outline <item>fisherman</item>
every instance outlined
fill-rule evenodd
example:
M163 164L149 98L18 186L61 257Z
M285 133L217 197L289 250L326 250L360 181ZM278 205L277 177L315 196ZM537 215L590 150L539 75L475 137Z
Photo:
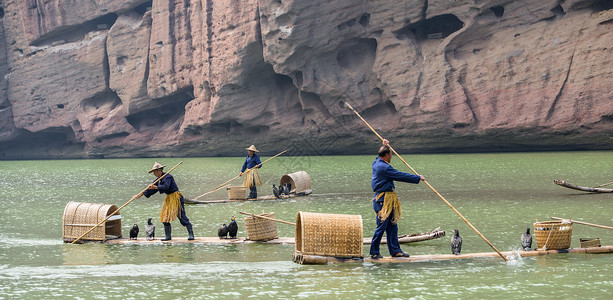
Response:
M257 199L257 189L256 185L262 186L263 184L258 170L261 166L261 162L259 157L255 152L259 152L253 144L248 148L244 149L248 150L248 155L238 176L245 174L243 185L246 187L250 188L249 199ZM244 173L247 169L252 169L250 172Z
M165 197L163 206L160 215L160 222L162 222L164 226L165 236L161 241L171 240L171 221L175 220L178 217L181 224L186 227L189 235L187 240L194 240L194 236L191 223L185 213L184 198L181 192L179 192L178 187L172 175L168 174L164 175L163 168L166 166L155 162L149 173L153 173L158 178L165 176L157 182L157 185L151 184L148 187L144 192L135 196L136 200L143 195L148 198L157 192L168 194Z
M409 253L404 253L400 247L398 239L398 227L397 222L401 216L401 206L395 191L394 180L416 184L425 178L421 175L416 175L399 171L393 168L390 164L392 156L391 150L389 146L389 141L384 139L383 145L378 152L378 156L372 164L373 173L371 183L374 194L373 203L373 207L376 214L376 222L377 226L374 233L371 244L370 251L371 258L375 259L382 258L380 251L380 243L384 233L386 234L388 248L391 256L396 257L409 257Z

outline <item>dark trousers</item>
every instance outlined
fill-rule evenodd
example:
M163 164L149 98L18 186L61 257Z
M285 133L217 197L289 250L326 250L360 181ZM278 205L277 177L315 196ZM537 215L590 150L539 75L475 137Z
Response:
M390 255L393 256L399 253L403 252L399 245L398 236L398 225L394 223L390 220L393 220L394 212L393 212L388 216L386 220L381 220L377 215L376 220L377 226L374 233L371 244L370 249L370 254L380 254L380 243L384 233L386 234L387 240L387 244ZM376 214L380 211L383 205L383 201L373 201L373 207Z
M184 198L182 195L180 199L181 207L177 215L181 225L186 226L191 225L191 224L187 216L186 216L184 204ZM169 225L171 223L162 223L165 225Z
M257 188L255 183L255 179L251 188L250 186L250 191L249 198L254 199L258 198L257 197Z

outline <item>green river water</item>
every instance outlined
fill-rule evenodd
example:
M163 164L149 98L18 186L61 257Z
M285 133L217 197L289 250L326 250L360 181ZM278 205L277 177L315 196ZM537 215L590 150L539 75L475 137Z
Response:
M172 173L184 195L193 199L238 174L244 158L184 158L27 161L0 161L2 196L0 214L0 299L73 298L171 299L322 298L362 299L367 298L403 299L564 298L610 299L613 289L612 255L564 254L514 259L505 263L500 257L401 264L375 264L301 265L291 262L294 245L152 244L147 245L63 244L62 239L62 214L68 201L76 201L122 205L155 178L147 172L155 160L171 167L181 161L185 162ZM613 151L597 152L570 152L411 155L402 156L501 251L520 250L520 234L537 219L544 221L554 216L613 226L613 194L590 194L571 190L552 184L553 179L563 179L579 185L592 186L613 181ZM239 221L239 236L246 236L240 211L254 212L273 211L280 220L296 221L297 211L352 214L362 214L365 236L371 236L375 226L370 187L371 165L375 155L365 156L326 156L280 157L267 163L260 172L266 184L258 190L260 195L271 194L271 187L284 174L305 170L311 177L313 194L307 197L278 200L186 206L187 214L193 224L196 236L215 236L219 226L235 215ZM448 233L444 238L401 246L412 255L450 253L449 239L454 228L459 229L464 241L462 252L490 252L491 248L424 184L396 183L404 215L399 223L399 234L429 231L439 226ZM156 224L158 237L164 233L158 217L164 197L156 195L133 202L121 211L124 237L135 220L140 226L142 239L146 219L152 217ZM580 237L600 237L603 245L613 244L613 231L575 224L571 247L579 247ZM293 226L278 223L279 236L294 236ZM227 199L227 192L222 189L199 200ZM176 220L173 224L173 237L186 237L186 231ZM391 164L401 171L410 171L395 157ZM387 247L382 245L382 255L388 256ZM369 245L363 250L368 256Z

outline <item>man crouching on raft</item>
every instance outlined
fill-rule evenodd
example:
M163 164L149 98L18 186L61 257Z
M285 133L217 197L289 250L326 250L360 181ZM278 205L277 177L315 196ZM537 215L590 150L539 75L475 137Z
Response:
M380 251L380 243L384 233L387 235L387 245L391 256L396 257L409 257L409 253L404 253L400 247L398 239L398 227L397 222L401 216L401 206L395 191L394 180L418 184L420 180L424 180L424 176L407 173L396 170L390 164L392 156L391 150L389 146L389 141L384 139L383 145L378 152L378 156L375 160L372 165L373 174L371 184L374 193L373 206L375 212L377 216L376 221L377 226L374 233L371 244L370 251L371 258L375 259L382 258Z
M161 241L171 240L171 221L175 220L178 217L181 224L187 228L188 234L188 240L194 240L194 236L191 223L186 215L184 205L184 198L181 192L179 192L178 187L172 175L166 174L156 185L150 184L144 192L135 196L136 200L143 195L148 198L157 192L168 194L165 197L163 206L160 215L160 222L162 222L164 226L165 236ZM149 172L154 174L158 178L164 175L163 168L166 166L155 162L152 168Z

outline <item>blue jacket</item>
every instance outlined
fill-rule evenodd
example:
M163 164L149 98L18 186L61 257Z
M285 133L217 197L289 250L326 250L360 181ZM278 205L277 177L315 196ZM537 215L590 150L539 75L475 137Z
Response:
M375 160L372 165L373 173L371 183L372 189L375 194L383 192L387 192L394 191L395 187L394 184L394 180L416 184L420 182L420 176L412 174L399 171L395 169L389 164L379 157L377 156Z
M241 172L244 172L246 169L255 167L256 165L261 164L260 158L255 152L253 156L247 156L247 157L242 167Z
M158 189L148 189L142 194L148 198L152 195L159 191L160 193L171 194L177 191L178 191L178 187L172 175L168 174L162 178L157 184Z

